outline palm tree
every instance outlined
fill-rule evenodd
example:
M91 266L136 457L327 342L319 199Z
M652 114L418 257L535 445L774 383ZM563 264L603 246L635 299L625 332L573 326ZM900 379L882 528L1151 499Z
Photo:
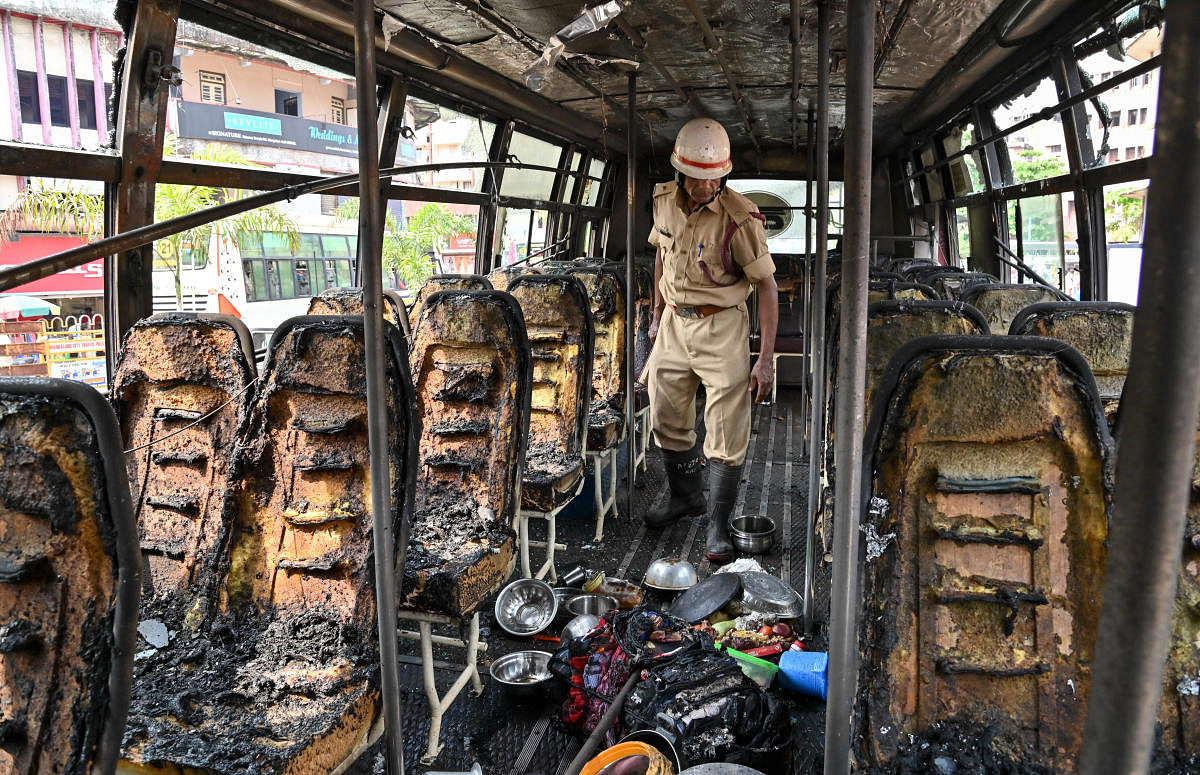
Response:
M444 249L447 238L451 235L475 231L476 227L471 217L452 213L445 205L430 202L424 205L410 218L407 226L402 228L390 212L386 215L382 253L384 268L397 274L406 287L415 291L434 273L434 266L431 256ZM344 220L354 220L358 218L359 202L356 198L342 202L338 209L338 216Z
M154 243L155 260L173 271L174 275L177 310L182 308L182 270L185 247L193 265L207 262L210 243L214 235L220 240L222 233L232 238L241 250L252 234L270 231L284 234L293 252L299 250L300 238L295 222L275 205L267 205L227 218L207 223L175 234ZM160 184L155 187L155 217L159 220L168 220L244 197L246 192L237 189L171 184ZM220 144L206 144L193 154L192 158L208 162L244 166L257 166L236 149ZM167 135L164 145L164 156L175 155L177 144L174 135Z
M0 243L10 241L20 226L44 231L80 235L87 243L99 238L103 212L103 197L73 186L70 181L58 186L37 178L26 187L0 217ZM268 231L284 233L293 252L299 249L300 238L294 221L278 207L269 205L183 231L154 243L155 263L173 271L177 309L182 307L181 258L185 248L193 263L201 263L207 259L212 236L228 235L241 248L252 233ZM236 189L158 183L155 188L155 219L162 221L193 213L224 202L242 198L246 192ZM192 158L209 162L243 166L256 166L235 148L219 144L207 144L193 154ZM164 156L177 155L177 139L168 133L164 143Z

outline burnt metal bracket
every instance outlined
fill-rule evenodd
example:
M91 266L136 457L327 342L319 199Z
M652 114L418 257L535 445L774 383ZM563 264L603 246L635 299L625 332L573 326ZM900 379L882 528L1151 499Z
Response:
M165 82L172 86L177 87L182 85L183 81L181 70L173 65L165 64L162 50L158 48L152 48L146 51L146 57L142 75L143 99L148 99L155 95L160 84Z

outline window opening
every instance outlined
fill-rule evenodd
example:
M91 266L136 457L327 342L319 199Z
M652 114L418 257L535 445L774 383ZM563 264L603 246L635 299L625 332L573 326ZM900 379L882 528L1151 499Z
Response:
M223 74L205 71L199 71L199 77L201 102L216 104L226 104L225 87L225 78Z
M346 124L345 104L343 99L338 97L331 97L331 122L338 124Z
M279 89L275 89L275 112L279 114L294 116L300 116L300 94L293 91Z

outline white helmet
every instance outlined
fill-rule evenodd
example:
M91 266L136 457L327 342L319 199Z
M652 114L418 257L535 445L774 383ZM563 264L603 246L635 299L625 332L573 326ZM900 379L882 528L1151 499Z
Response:
M698 118L690 121L681 128L677 136L671 158L671 163L674 168L689 177L699 179L713 179L725 177L732 171L730 144L726 131L719 122L708 118Z

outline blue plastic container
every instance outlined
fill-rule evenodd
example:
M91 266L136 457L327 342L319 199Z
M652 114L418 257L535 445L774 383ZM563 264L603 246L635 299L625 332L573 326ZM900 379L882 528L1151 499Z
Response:
M828 654L824 652L802 651L789 650L780 654L779 671L776 679L779 686L790 691L826 699L828 682L827 677Z

